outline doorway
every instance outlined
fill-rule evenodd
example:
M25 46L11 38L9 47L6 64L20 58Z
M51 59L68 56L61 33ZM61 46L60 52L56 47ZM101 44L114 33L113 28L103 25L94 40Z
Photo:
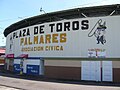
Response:
M81 80L95 81L101 81L101 72L100 61L82 61L82 74L81 72L82 76L81 74Z
M82 67L81 80L96 81L105 81L112 82L113 80L113 76L112 65L112 61L82 61ZM102 71L101 69L102 67Z

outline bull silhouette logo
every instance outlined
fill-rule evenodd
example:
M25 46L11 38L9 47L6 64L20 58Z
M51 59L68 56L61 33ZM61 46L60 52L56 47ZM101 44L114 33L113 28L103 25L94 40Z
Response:
M101 44L100 43L104 45L106 42L105 36L106 32L106 30L107 26L106 28L106 22L104 21L103 23L102 19L99 19L95 25L89 33L88 32L88 37L90 37L94 36L96 38L97 42L97 44Z

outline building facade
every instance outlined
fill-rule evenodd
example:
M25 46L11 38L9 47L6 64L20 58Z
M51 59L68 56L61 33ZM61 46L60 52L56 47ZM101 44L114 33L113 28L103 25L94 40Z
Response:
M0 47L0 71L4 70L5 60L5 47Z
M6 60L8 64L7 69L15 72L18 73L23 72L21 73L36 75L42 75L48 78L63 79L94 81L120 82L120 77L119 79L120 71L120 42L119 38L120 38L119 32L120 25L119 27L120 20L119 9L118 5L111 5L109 6L90 7L79 9L81 8L74 9L58 12L51 13L47 15L43 15L37 16L23 20L14 24L10 26L4 31L4 35L6 36ZM91 16L90 13L95 13L91 11L95 8L97 16ZM78 11L76 14L72 11L77 10L79 10L79 14L77 17ZM112 15L114 10L113 11L113 7L114 7L116 11L115 15ZM78 17L84 14L85 15L90 17ZM110 15L106 15L107 12L107 14L111 11ZM97 13L97 12L103 12L101 14ZM83 13L84 10L89 10L87 11ZM104 10L104 12L101 11L106 9L106 13ZM71 14L73 16L67 17ZM9 66L13 67L12 68L11 70ZM57 16L61 15L61 17ZM24 24L21 23L24 22ZM65 14L68 13L67 15ZM27 24L25 23L28 22Z

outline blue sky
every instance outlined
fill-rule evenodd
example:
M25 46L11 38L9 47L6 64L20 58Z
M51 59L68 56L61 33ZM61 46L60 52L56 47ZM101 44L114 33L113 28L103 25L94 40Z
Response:
M2 34L1 36L1 34L4 30L5 28L14 23L22 19L33 16L43 14L43 12L40 12L40 8L42 7L44 11L48 13L51 12L63 10L72 8L89 6L105 5L108 4L106 5L113 4L120 4L120 0L0 0L0 47L1 45L5 45L5 37L4 39ZM23 18L18 18L21 17Z

